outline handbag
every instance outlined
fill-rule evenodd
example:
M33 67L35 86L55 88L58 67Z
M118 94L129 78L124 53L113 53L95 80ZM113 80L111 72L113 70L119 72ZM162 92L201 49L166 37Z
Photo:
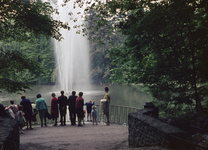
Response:
M49 112L48 111L47 106L45 100L44 101L44 102L46 109L45 115L47 119L48 118L50 120L52 118Z
M49 112L47 111L49 110L46 110L46 114L45 114L48 119L50 120L52 118Z

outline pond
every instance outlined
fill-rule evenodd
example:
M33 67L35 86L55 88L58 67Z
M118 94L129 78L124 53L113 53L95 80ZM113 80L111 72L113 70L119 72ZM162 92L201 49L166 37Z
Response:
M95 100L95 104L100 104L100 100L104 97L105 93L104 91L104 87L107 86L109 87L109 91L111 98L111 105L130 106L130 107L143 108L143 103L151 101L153 99L149 93L147 93L142 85L135 85L115 84L111 84L101 85L98 84L91 86L90 90L83 90L82 92L84 93L83 96L85 102L86 102L93 99ZM21 94L26 96L27 99L30 99L31 102L35 102L36 98L36 95L40 93L41 94L43 98L45 98L47 105L50 106L51 98L51 94L53 91L56 95L56 97L60 96L60 91L56 85L36 85L32 88L32 92L31 90L29 90L25 93L17 94L9 94L5 92L0 93L0 103L4 105L10 105L10 100L14 100L15 104L19 104L21 100ZM70 90L70 93L64 92L67 97L72 94ZM77 94L77 96L80 91L76 90Z

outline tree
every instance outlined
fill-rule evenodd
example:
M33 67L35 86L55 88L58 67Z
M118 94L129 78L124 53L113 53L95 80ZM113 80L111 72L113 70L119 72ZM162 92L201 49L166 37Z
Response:
M39 64L39 65L42 70L42 71L35 74L31 74L28 70L20 72L19 75L18 80L22 82L33 84L50 84L55 82L52 75L53 75L55 68L55 59L53 56L53 49L51 45L51 40L43 36L38 36L38 38L31 37L31 40L30 40L26 42L18 42L14 41L9 43L1 42L0 43L0 47L5 51L10 51L10 50L14 51L14 50L19 52L23 55L31 60L32 60ZM10 79L15 80L17 80L17 73L15 77L15 78L10 77Z
M120 45L125 38L126 37L119 32L115 31L114 30L112 22L104 20L103 18L99 16L99 11L97 11L93 9L88 8L85 12L86 16L85 18L86 22L85 29L86 27L86 33L88 36L90 43L90 51L91 71L91 77L94 82L101 82L99 83L107 82L111 82L109 78L110 78L110 71L113 67L111 63L112 59L110 59L109 54L108 56L107 50L119 45Z
M202 101L205 100L208 93L207 80L208 82L208 71L207 61L208 51L207 46L208 42L208 2L205 0L166 0L158 2L150 0L137 1L133 0L131 1L114 1L107 3L105 9L105 13L100 11L100 15L111 13L117 15L122 15L126 18L117 26L123 34L128 35L128 37L121 47L119 47L109 50L110 56L114 59L113 63L118 65L116 68L112 69L113 74L112 77L113 80L125 80L126 83L142 83L148 87L153 96L158 100L154 101L161 110L174 114L179 113L187 107L195 106L197 112L202 111ZM95 6L98 11L100 6Z
M4 0L0 2L0 41L6 42L17 41L21 42L26 41L32 37L36 37L39 35L44 35L47 37L52 37L58 40L61 40L61 35L59 32L59 28L71 29L67 25L59 21L53 19L50 14L54 12L53 8L52 8L49 3L35 2L31 2L28 0ZM25 89L29 89L30 87L28 84L20 80L21 76L21 73L27 71L32 73L37 74L41 73L40 64L35 61L28 58L28 56L22 54L15 49L11 50L6 50L6 51L1 48L0 51L1 58L0 59L0 89L10 92L25 91Z

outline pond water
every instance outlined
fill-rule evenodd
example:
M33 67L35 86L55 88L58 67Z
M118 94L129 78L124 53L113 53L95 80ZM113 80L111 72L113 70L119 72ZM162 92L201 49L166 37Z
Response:
M107 86L109 87L109 91L111 98L111 105L130 106L130 107L143 108L143 103L151 101L152 99L151 95L145 91L143 86L141 85L134 85L114 84L108 84L104 85L95 85L91 86L90 90L83 90L82 92L84 93L83 96L85 102L86 102L93 99L95 100L95 104L100 104L100 100L103 99L103 98L105 94L104 87ZM60 91L56 85L35 85L32 89L32 90L33 91L29 90L25 93L22 93L23 96L24 94L28 100L29 98L31 102L35 102L37 94L41 94L44 99L45 99L48 106L50 106L51 98L51 94L53 91L56 95L56 97L60 96ZM0 94L0 103L4 105L10 105L10 100L14 100L15 104L19 104L21 100L21 94L8 94L7 92L3 92L1 93ZM67 97L72 94L70 90L70 93L64 92ZM77 94L81 91L77 90L76 90Z

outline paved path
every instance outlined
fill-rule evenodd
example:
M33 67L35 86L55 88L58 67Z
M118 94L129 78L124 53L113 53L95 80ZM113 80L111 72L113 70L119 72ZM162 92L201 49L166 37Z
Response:
M92 125L91 123L87 123L83 127L73 126L69 124L65 126L59 126L55 127L49 124L47 127L36 127L32 130L24 130L24 134L20 134L20 150L107 150L128 149L128 128L123 126L112 124L110 126L102 125L104 124ZM150 147L148 148L139 148L136 150L166 150L159 147Z
M46 127L34 127L33 130L24 130L24 134L20 134L20 150L71 150L69 149L76 150L102 150L113 149L121 145L123 146L123 142L127 149L128 129L128 128L123 126L115 125L106 126L101 124L95 125L90 124L92 123L85 123L87 124L82 127L74 126L72 126L68 124L65 126L59 126L55 127L51 125L49 125Z

